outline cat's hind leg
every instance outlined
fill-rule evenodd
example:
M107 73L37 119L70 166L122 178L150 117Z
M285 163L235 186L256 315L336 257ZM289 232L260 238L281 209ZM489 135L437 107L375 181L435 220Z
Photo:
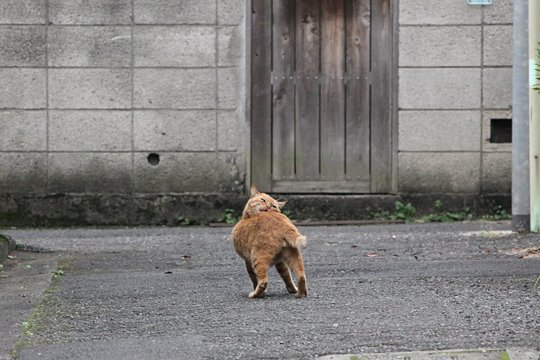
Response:
M255 260L254 260L252 264L255 275L257 280L257 284L255 288L249 295L250 298L258 298L263 297L267 287L268 283L268 269L272 260L264 258L260 258Z
M302 298L307 296L307 283L304 270L303 260L300 251L296 248L287 248L284 255L286 262L290 269L294 272L296 277L298 281L298 291L296 295L297 298Z
M278 272L285 284L288 292L291 293L295 293L299 292L293 281L288 267L284 260L280 262L276 263L276 265L275 266Z
M252 266L250 262L246 260L245 262L246 268L246 269L253 284L253 285L254 290L257 286L257 278Z

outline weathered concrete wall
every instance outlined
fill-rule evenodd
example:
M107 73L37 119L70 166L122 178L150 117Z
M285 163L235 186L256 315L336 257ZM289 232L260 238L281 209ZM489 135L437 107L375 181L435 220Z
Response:
M407 193L511 193L511 143L490 143L490 119L511 119L512 0L497 0L488 6L469 6L466 1L400 0L399 5L399 156L399 192Z
M246 12L248 0L5 0L0 2L0 224L178 224L182 219L217 220L229 207L241 208L247 169L249 121L245 116L246 86ZM498 195L482 200L478 194L509 194L511 185L511 145L490 143L490 119L511 117L511 64L512 0L495 0L493 6L468 6L466 1L400 0L398 19L399 84L398 97L398 191L405 196L431 194L466 194L455 202L457 208L496 201ZM311 197L299 197L295 212L304 217L354 218L380 208L392 210L395 194L381 200L376 197L322 199L322 203ZM366 210L360 215L358 205Z
M0 193L19 194L89 193L112 194L184 193L193 192L218 193L237 193L243 190L246 170L244 136L244 49L245 45L244 0L106 0L94 1L72 0L5 0L0 6Z

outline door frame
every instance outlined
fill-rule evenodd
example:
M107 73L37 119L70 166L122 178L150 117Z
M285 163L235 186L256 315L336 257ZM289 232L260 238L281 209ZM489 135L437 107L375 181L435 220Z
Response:
M390 26L391 30L390 37L391 51L389 81L389 91L390 121L389 125L390 129L390 186L388 192L380 193L375 192L369 193L362 193L362 195L395 194L398 192L398 123L399 66L399 0L388 0L390 3ZM253 38L252 19L252 12L253 0L246 0L244 6L245 51L244 62L244 94L245 99L244 108L244 134L246 174L245 183L245 191L248 192L252 184L257 185L253 183L252 158L252 90L252 42ZM342 195L347 194L345 191L339 194ZM318 193L308 193L313 195Z

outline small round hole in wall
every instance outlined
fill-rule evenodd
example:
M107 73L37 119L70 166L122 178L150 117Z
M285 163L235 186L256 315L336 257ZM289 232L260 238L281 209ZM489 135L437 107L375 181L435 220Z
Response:
M149 164L153 165L154 166L158 165L160 161L160 157L159 154L155 153L150 153L147 158Z

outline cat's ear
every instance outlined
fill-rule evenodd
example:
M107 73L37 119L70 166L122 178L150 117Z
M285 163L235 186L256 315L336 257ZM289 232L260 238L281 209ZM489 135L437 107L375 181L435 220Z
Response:
M287 200L282 200L284 201L279 201L277 202L280 209L282 209L285 205L287 202Z
M259 193L255 185L253 183L250 188L250 198L253 197Z

